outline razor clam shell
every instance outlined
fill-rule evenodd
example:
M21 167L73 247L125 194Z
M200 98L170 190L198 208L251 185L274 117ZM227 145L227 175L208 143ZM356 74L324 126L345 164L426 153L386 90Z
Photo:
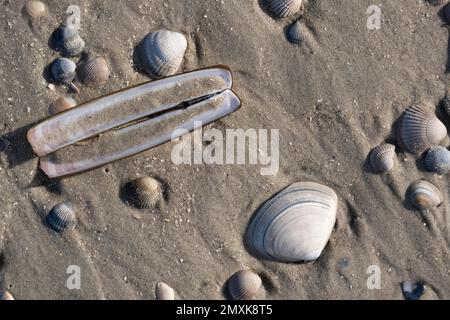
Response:
M180 33L163 29L151 33L145 37L139 46L138 51L139 61L143 68L151 77L158 78L175 74L181 66L187 46L187 41L184 35Z
M78 68L77 67L77 72L78 76L82 83L91 87L98 88L105 86L110 76L110 72L107 61L103 57L99 57L95 58L90 57L87 61L80 64Z
M44 16L47 14L47 7L43 2L36 0L27 0L24 6L25 11L28 16L34 19Z
M140 85L110 94L80 105L65 112L47 119L30 129L27 134L27 138L37 156L43 156L80 141L97 135L108 130L150 115L168 110L184 102L200 98L206 95L220 92L226 89L230 89L232 85L231 71L218 67L213 67L145 83Z
M391 144L383 144L376 147L371 151L370 156L370 163L373 168L378 172L384 172L388 171L392 169L394 165L394 160L396 155L395 152L395 146Z
M424 180L420 180L415 182L410 185L407 191L407 197L410 203L417 209L421 210L425 210L430 209L441 204L443 198L441 193L439 189L435 186L429 182Z
M225 91L199 103L193 105L186 109L173 110L145 121L116 130L112 130L103 133L88 146L71 146L40 159L40 168L51 178L72 174L87 170L130 156L179 137L187 131L191 131L225 116L239 108L240 104L239 98L230 90Z
M433 147L429 149L426 153L424 160L425 167L428 171L443 175L450 171L450 151L443 147L439 146L437 147Z
M234 300L250 300L256 296L262 284L261 278L255 273L249 270L241 270L236 273L229 279L228 284L228 289L231 296Z
M270 13L270 14L276 18L284 18L294 14L298 12L302 8L303 2L305 0L265 0L267 9Z
M408 108L401 117L397 129L397 139L400 144L405 150L416 154L420 154L434 145L438 145L443 138L447 135L447 130L444 124L430 111L422 106L415 105Z
M70 85L74 79L76 74L76 64L72 61L68 59L64 58L58 58L54 60L51 66L51 73L54 80L59 84Z
M157 300L175 300L175 293L173 289L165 283L163 282L158 282L155 288L155 295Z
M285 262L308 261L317 259L326 245L331 234L336 219L337 203L337 195L332 189L314 182L299 182L291 185L270 199L259 209L251 222L247 231L247 239L250 250L266 259Z
M75 213L70 204L66 203L60 203L54 207L49 213L47 217L47 223L56 231L63 231L69 228L69 229L74 227L76 223Z

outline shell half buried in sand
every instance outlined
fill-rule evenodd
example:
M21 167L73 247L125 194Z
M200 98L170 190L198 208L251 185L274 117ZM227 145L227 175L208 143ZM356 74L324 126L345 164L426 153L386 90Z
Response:
M50 178L73 174L103 165L135 154L171 140L232 113L240 107L240 99L231 91L232 83L231 73L226 67L220 66L199 70L146 83L111 94L80 105L47 119L30 129L27 134L28 140L36 154L41 157L40 166ZM73 144L96 136L89 146L72 146Z
M255 253L266 259L284 262L312 261L317 259L327 244L336 220L337 202L337 194L331 189L316 182L299 182L291 185L270 199L259 209L251 222L247 231L247 237L249 248Z

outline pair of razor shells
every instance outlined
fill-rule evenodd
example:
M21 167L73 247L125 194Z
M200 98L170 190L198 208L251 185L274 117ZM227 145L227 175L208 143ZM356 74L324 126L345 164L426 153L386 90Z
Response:
M427 170L439 174L446 174L450 169L450 151L443 147L439 146L440 142L447 136L447 130L444 124L428 109L422 106L415 105L408 108L402 115L399 120L396 130L396 137L399 144L403 149L414 154L421 154L425 152L424 157L424 163ZM375 170L379 172L385 172L391 170L394 166L396 157L395 146L391 144L383 144L373 149L369 157L370 163Z

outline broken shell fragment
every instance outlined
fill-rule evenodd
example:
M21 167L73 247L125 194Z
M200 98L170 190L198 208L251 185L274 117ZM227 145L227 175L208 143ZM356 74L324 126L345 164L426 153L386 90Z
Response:
M3 300L3 301L10 300L15 300L15 299L10 292L9 292L5 290L0 290L0 301Z
M410 107L404 112L399 121L396 134L399 143L406 151L417 154L421 153L433 146L438 145L443 138L447 135L447 130L444 124L430 111L422 106L415 105Z
M179 69L183 61L184 55L187 48L187 41L184 35L180 33L167 30L158 30L147 35L142 41L138 47L138 62L141 66L151 77L158 78L169 76L175 74Z
M144 177L133 180L126 185L127 201L134 206L138 208L144 208L148 209L153 208L159 204L163 197L163 189L161 183L157 180L151 177Z
M71 85L75 77L76 73L76 64L72 61L66 58L56 58L51 65L51 74L54 80L58 84L67 85Z
M54 115L61 112L72 108L79 104L78 103L76 99L70 96L63 96L54 101L50 106L48 112L49 115Z
M271 15L276 18L284 18L292 15L298 12L302 8L303 2L305 0L265 0L265 3L268 10Z
M107 61L102 57L96 57L89 55L86 60L86 61L80 64L77 69L78 77L82 83L88 86L96 88L100 88L105 86L109 78L110 73Z
M36 19L46 15L47 13L47 7L43 2L35 0L27 0L24 6L25 13L30 17L34 19Z
M255 253L267 259L284 262L309 261L316 260L326 246L336 220L337 202L337 194L331 189L316 182L300 182L293 184L271 198L257 211L247 230L247 238L250 249Z
M53 208L49 213L47 217L47 223L56 231L60 232L74 227L76 223L76 218L75 213L70 204L66 203L60 203Z
M173 289L165 283L163 282L158 282L155 289L155 295L157 300L175 300L175 293Z
M262 284L262 280L258 275L253 272L249 270L241 270L233 275L228 282L228 286L229 292L231 296L234 300L250 300L256 296Z
M410 203L417 209L422 210L426 210L438 206L442 203L442 195L438 188L429 182L424 180L419 180L410 185L407 191L407 197Z
M437 147L433 147L429 149L426 153L424 160L425 166L428 171L443 175L450 171L450 151L443 147L439 146Z
M373 168L378 172L384 172L388 171L392 169L394 165L394 161L396 156L395 151L395 146L391 144L383 144L376 147L371 151L370 156L370 163Z

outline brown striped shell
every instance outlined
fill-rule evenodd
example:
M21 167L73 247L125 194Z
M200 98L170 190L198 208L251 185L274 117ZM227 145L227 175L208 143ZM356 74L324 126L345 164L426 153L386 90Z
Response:
M256 296L262 284L261 278L255 273L249 270L242 270L237 272L229 279L228 284L229 293L234 300L250 300Z
M50 106L48 112L49 115L54 115L61 112L72 108L79 104L78 103L76 99L70 96L63 96L54 101Z
M175 293L173 289L165 283L163 282L158 282L155 288L155 295L157 300L175 300Z
M396 154L395 153L395 146L391 144L381 144L373 149L370 154L370 163L374 170L378 172L385 172L390 170L393 168Z
M78 77L81 82L88 86L98 88L105 86L110 76L110 72L107 61L102 57L96 57L89 55L85 62L82 63L78 66L77 71Z
M35 0L27 0L24 6L24 10L27 15L32 18L35 19L39 18L46 15L47 13L47 7L43 2Z
M399 120L396 134L399 144L407 151L415 154L419 154L427 150L434 145L438 145L443 138L447 135L447 130L444 124L429 110L422 106L414 105L407 108Z
M425 210L430 209L441 204L443 198L441 193L439 189L431 183L424 180L420 180L415 182L410 185L407 191L407 196L410 203L417 209L421 210Z
M144 177L138 178L128 183L126 187L126 193L127 201L132 205L138 208L143 208L150 209L155 207L159 204L163 197L163 189L161 183L157 180L148 176Z

